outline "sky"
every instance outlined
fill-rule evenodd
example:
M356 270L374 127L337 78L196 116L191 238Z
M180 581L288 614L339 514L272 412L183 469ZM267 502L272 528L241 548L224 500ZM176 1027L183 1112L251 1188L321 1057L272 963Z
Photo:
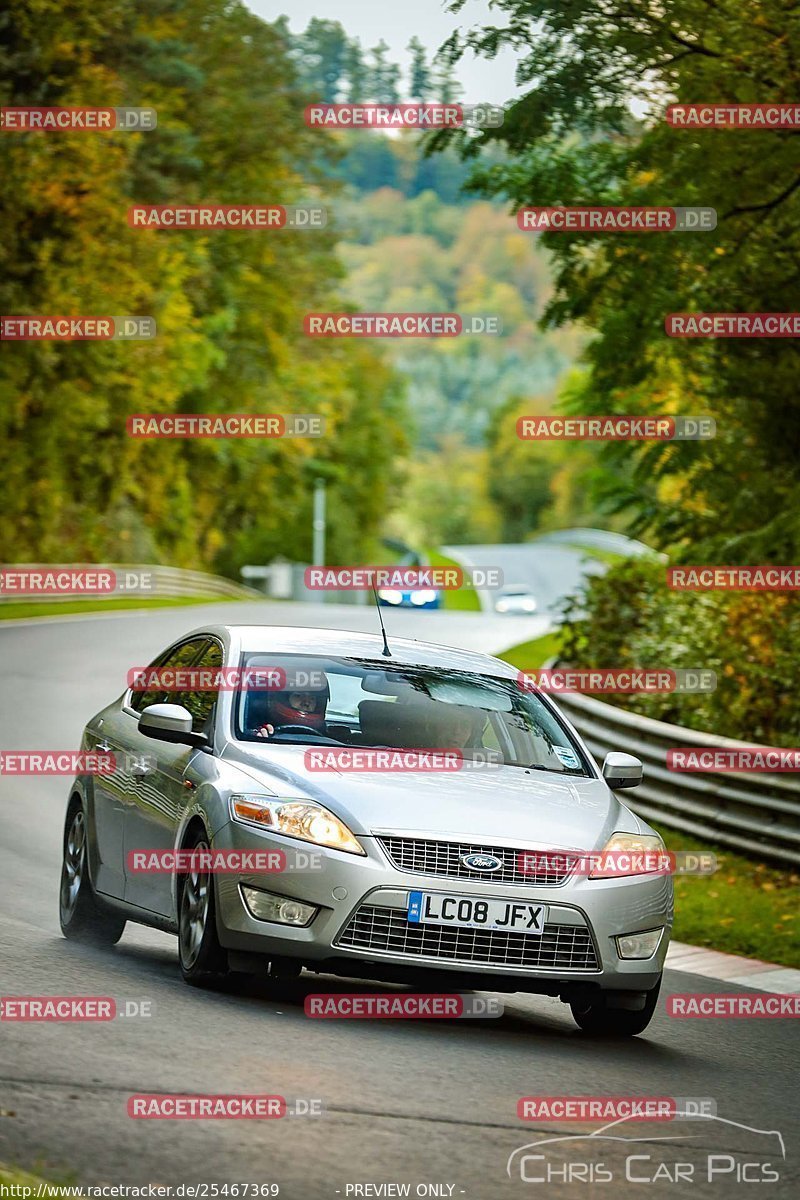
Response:
M486 0L468 0L459 15L446 13L443 0L306 0L243 0L249 9L269 22L286 12L292 32L302 32L312 17L339 21L351 37L358 37L365 48L373 47L382 37L391 49L388 58L406 69L409 57L405 47L415 34L433 54L456 27L468 29L476 25L504 25L503 14L492 13ZM477 58L470 53L457 65L455 73L464 88L463 102L501 104L519 93L514 81L516 55L506 51L493 60Z

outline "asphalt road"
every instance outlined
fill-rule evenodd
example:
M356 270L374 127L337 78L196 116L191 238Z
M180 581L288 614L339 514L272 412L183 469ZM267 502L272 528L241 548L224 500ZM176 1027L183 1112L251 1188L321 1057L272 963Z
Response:
M537 599L538 613L559 620L560 600L576 591L585 575L601 573L606 569L603 562L569 546L539 542L527 544L498 544L455 546L442 547L444 552L466 567L500 567L505 585L526 585ZM497 591L485 589L479 592L483 609L492 613Z
M800 1187L800 1128L796 1100L797 1022L786 1020L672 1020L665 1015L663 996L671 992L744 990L668 970L659 1011L645 1036L622 1042L586 1040L558 1000L508 995L503 1017L484 1021L313 1021L304 1016L302 1002L306 992L372 990L309 975L278 993L260 981L222 992L197 992L181 982L173 938L129 925L117 948L97 952L66 943L57 929L57 890L67 780L58 777L0 778L0 995L99 995L152 1002L154 1015L99 1024L0 1023L0 1160L39 1169L50 1178L86 1184L276 1183L288 1200L405 1194L380 1185L410 1185L409 1195L463 1196L475 1200L537 1195L543 1185L506 1176L508 1155L539 1138L590 1133L598 1124L544 1126L517 1119L517 1100L530 1095L642 1095L713 1098L721 1119L783 1135L786 1161L775 1148L777 1139L716 1121L623 1127L624 1136L650 1139L643 1142L568 1143L551 1151L562 1165L548 1193L569 1198L617 1194L596 1176L599 1162L628 1196L721 1197L751 1195L787 1198ZM148 660L175 635L209 619L254 620L372 629L371 609L225 605L0 626L0 725L3 749L73 748L87 718L120 691L127 666ZM268 1093L323 1101L324 1115L268 1121L133 1121L126 1114L131 1093L181 1093ZM490 649L537 634L536 622L463 614L385 613L390 631ZM744 1156L760 1173L765 1157L779 1173L779 1183L739 1183L727 1163ZM625 1183L626 1155L642 1155L627 1167L634 1177L673 1176L682 1162L684 1183ZM709 1152L721 1173L704 1183ZM675 1131L677 1142L653 1141Z

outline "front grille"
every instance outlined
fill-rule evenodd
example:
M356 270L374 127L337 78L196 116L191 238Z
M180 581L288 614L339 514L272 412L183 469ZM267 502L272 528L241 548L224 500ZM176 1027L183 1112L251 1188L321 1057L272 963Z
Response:
M584 925L566 925L546 923L542 935L531 936L524 933L409 923L404 909L364 904L355 913L336 942L340 947L459 962L510 967L568 970L599 970L595 948L589 929Z
M497 883L541 886L559 886L565 883L580 856L561 851L538 852L528 849L469 843L441 841L383 835L376 838L394 866L403 871L471 880L487 884ZM501 860L503 866L498 870L490 873L470 869L461 862L461 857L468 854L490 854ZM531 868L520 870L521 864Z

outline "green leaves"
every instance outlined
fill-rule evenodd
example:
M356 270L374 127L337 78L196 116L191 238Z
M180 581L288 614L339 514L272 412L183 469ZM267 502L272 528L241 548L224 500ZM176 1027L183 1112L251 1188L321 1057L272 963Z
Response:
M474 182L487 193L524 205L704 205L716 208L720 224L712 233L616 234L544 234L541 239L553 255L557 289L542 319L546 325L582 322L596 332L585 353L590 375L580 397L584 413L705 413L718 419L717 441L677 447L629 444L604 450L606 472L594 477L593 496L610 511L629 510L636 531L678 554L732 561L791 560L799 548L793 510L800 484L800 396L796 386L800 357L797 340L678 340L665 336L664 316L679 311L784 312L796 310L800 232L800 184L796 133L675 129L662 119L667 103L794 100L800 90L794 47L800 37L800 9L783 1L675 0L667 6L646 0L578 0L567 5L553 0L498 0L493 10L506 19L494 29L473 31L451 43L457 55L470 48L489 55L508 45L519 54L519 77L529 85L507 113L505 125L471 141L468 149L506 147L511 161L475 171Z
M0 249L0 311L6 314L142 314L156 317L159 334L152 342L4 343L0 367L0 493L4 515L0 558L11 560L151 559L236 572L243 560L309 556L311 458L331 465L331 551L343 561L368 559L393 486L393 459L403 444L403 416L395 380L372 350L356 343L309 342L301 328L307 310L342 307L335 289L341 273L331 233L132 231L125 218L131 203L300 203L317 197L319 137L307 129L283 35L238 4L219 0L115 0L101 12L91 0L11 0L3 25L2 104L154 106L159 128L147 133L5 134L0 140L0 207L6 232ZM319 412L329 420L327 438L265 442L132 442L124 432L127 415L150 412Z

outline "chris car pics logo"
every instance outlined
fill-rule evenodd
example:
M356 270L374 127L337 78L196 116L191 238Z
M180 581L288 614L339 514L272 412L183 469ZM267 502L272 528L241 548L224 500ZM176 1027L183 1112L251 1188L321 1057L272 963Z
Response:
M781 1179L786 1156L784 1140L780 1131L757 1128L723 1118L689 1103L670 1117L668 1134L659 1123L650 1130L639 1114L621 1117L591 1132L541 1138L515 1149L507 1160L507 1176L527 1184L545 1184L549 1190L559 1189L558 1195L575 1195L578 1183L590 1185L583 1194L594 1195L593 1184L676 1184L675 1195L691 1194L697 1184L697 1195L708 1196L707 1185L719 1185L714 1195L724 1196L731 1185L776 1183Z

